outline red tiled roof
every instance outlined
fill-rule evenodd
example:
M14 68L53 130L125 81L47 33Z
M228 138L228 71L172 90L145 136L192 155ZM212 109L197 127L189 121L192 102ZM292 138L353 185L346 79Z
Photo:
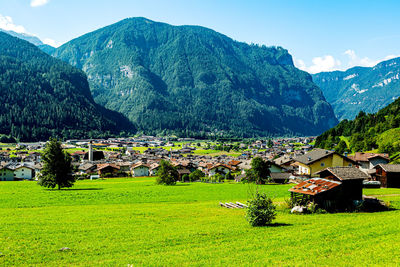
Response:
M293 187L293 188L289 189L290 192L298 193L310 195L316 195L322 193L323 193L336 187L342 184L341 183L341 182L334 181L320 178L314 178L307 180L300 183Z

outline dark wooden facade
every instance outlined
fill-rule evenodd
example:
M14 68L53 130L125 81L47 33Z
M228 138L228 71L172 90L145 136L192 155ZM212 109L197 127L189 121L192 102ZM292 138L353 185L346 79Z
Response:
M381 187L388 188L400 188L400 172L389 172L384 169L379 165L377 165L376 167L375 165L376 172L375 176L377 180L381 182Z

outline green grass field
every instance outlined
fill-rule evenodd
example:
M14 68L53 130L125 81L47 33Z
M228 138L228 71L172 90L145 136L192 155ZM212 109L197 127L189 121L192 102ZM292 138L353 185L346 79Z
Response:
M278 265L297 266L314 265L333 266L400 265L400 235L400 210L376 213L351 213L300 215L293 215L279 207L275 226L256 228L250 227L244 218L244 210L234 210L218 207L219 201L246 201L250 191L254 190L254 185L240 184L207 184L201 183L179 184L175 186L160 186L154 184L154 178L133 178L93 181L78 181L72 190L48 190L40 187L34 182L0 182L0 265L30 265L53 266L79 265L83 266L106 265L133 266L142 265L208 265ZM363 193L376 196L393 203L395 207L400 208L400 189L368 189ZM265 191L279 203L289 196L290 185L266 185L258 188ZM70 247L68 251L58 251L63 247Z

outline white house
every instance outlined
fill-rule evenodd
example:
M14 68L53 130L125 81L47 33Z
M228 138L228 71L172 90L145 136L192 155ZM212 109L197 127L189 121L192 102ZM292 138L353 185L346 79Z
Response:
M219 163L216 164L208 168L208 172L209 176L212 176L218 173L222 175L226 175L228 172L232 171L232 168L227 165Z
M147 164L141 163L135 163L131 168L131 173L133 177L148 176L149 176L150 165L149 167Z

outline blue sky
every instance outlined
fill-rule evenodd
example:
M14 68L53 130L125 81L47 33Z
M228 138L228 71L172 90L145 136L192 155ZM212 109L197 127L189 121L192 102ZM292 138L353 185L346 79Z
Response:
M320 1L304 0L193 0L26 0L0 0L0 27L36 35L47 43L54 45L59 45L81 35L125 18L139 16L176 25L199 25L211 28L236 40L267 45L278 45L288 49L294 58L296 66L313 73L321 71L342 70L356 65L371 66L382 60L400 56L400 15L400 1L390 0L326 0Z

